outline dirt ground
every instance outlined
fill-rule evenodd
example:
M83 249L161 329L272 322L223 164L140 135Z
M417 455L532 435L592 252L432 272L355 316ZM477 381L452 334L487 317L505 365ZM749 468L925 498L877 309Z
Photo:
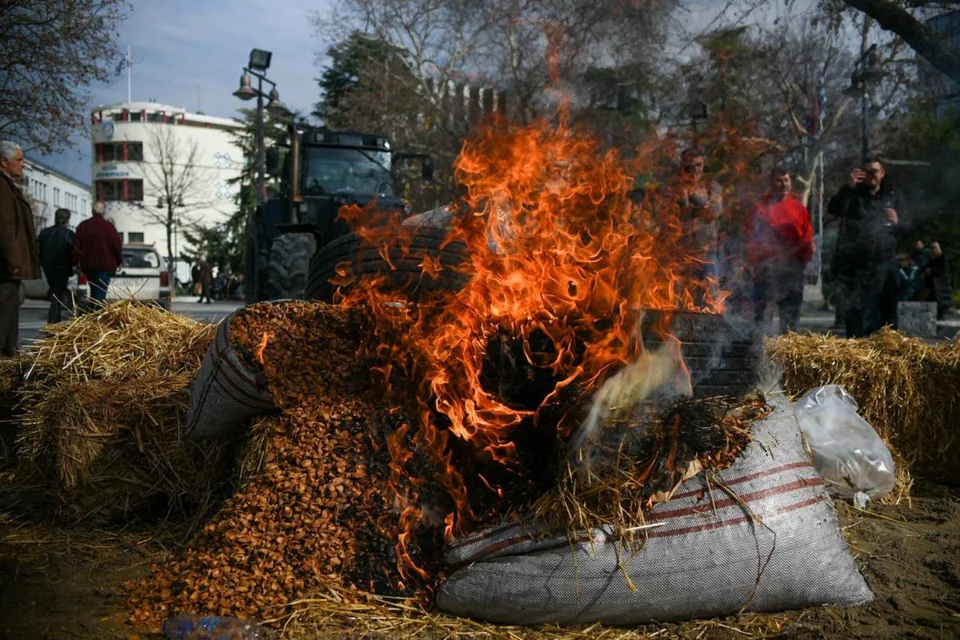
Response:
M960 638L960 489L920 483L914 489L912 505L876 505L867 514L842 503L838 505L842 527L877 599L872 604L852 609L832 607L776 615L781 630L769 632L778 625L741 625L735 617L720 621L725 626L667 625L650 633L659 637L702 637L719 638L774 637L803 639L824 638ZM0 637L12 639L55 639L94 638L105 640L151 637L127 625L122 589L123 582L146 572L150 561L173 543L168 535L149 532L64 531L0 516Z

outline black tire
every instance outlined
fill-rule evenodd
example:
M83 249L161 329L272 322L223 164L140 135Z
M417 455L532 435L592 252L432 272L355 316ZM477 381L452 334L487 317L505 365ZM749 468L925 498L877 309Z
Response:
M701 397L724 395L738 396L755 390L759 380L763 349L760 337L751 325L736 326L719 315L686 312L673 313L671 325L672 334L681 341L681 351L686 365L690 371L694 394ZM647 348L655 349L664 344L663 340L651 335L653 323L663 316L661 312L648 312L644 321L644 343Z
M258 207L252 221L247 225L246 238L245 275L245 297L247 305L268 300L270 291L268 287L270 254L272 242L277 234L271 222Z
M347 234L336 239L320 249L315 256L311 266L311 275L306 294L307 299L331 301L338 287L329 281L338 275L337 270L338 265L344 267L350 274L357 276L382 274L387 277L387 283L390 289L403 292L413 299L421 292L434 291L455 291L463 287L468 277L456 269L466 260L465 245L459 242L445 243L448 230L438 228L410 226L397 230L395 242L387 242L389 262L382 257L381 252L355 233ZM441 273L436 277L424 275L422 265L424 257L436 258L441 266Z
M245 288L245 300L246 304L253 304L259 301L258 296L258 276L260 271L263 267L257 248L257 242L255 236L255 230L249 226L245 234L246 238L245 261L245 274L244 278Z
M268 267L268 279L266 283L266 292L269 300L288 299L304 299L310 270L311 260L316 250L316 239L312 233L292 233L281 235L275 238L271 246Z

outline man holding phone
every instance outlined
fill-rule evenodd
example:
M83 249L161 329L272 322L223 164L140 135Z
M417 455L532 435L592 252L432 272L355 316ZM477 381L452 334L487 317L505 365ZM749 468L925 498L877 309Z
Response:
M846 182L828 204L828 213L841 219L841 225L832 266L839 289L841 313L845 321L847 338L868 336L887 324L897 327L897 236L900 232L902 207L899 195L884 182L885 171L879 159L868 159L861 168L852 169Z

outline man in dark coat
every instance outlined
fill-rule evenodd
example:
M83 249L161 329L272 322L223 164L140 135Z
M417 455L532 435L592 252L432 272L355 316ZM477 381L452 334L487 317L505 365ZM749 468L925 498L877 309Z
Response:
M213 282L213 267L210 261L209 257L201 259L199 263L200 271L199 271L201 287L200 297L197 303L203 303L205 298L207 303L214 303L211 294L211 289Z
M885 172L880 160L870 159L861 168L851 171L848 181L828 203L828 212L840 219L841 224L832 266L838 287L841 313L845 323L847 337L852 338L868 336L887 324L897 327L897 313L898 293L897 237L902 225L901 217L902 207L898 194L884 183Z
M54 224L41 231L38 238L40 262L50 290L51 301L48 313L48 323L57 323L61 321L62 311L68 301L68 281L73 272L72 259L72 250L75 234L68 226L71 214L67 208L56 209Z
M96 202L93 208L93 215L79 224L75 234L73 248L73 262L84 274L89 282L90 298L101 303L105 300L108 287L112 277L122 263L122 240L114 225L104 217L106 205L102 202Z
M14 357L18 346L19 330L20 285L22 280L37 279L41 277L34 221L31 208L17 181L22 178L24 167L24 154L19 145L4 140L0 145L0 353L4 357Z

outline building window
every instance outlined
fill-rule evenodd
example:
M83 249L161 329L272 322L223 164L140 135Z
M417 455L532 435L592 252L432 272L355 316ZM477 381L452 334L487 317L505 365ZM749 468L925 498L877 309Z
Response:
M107 202L112 201L118 201L121 199L122 191L122 181L108 180L96 181L98 200Z
M140 111L135 111L133 112L129 113L130 121L135 122L140 122L142 118L142 112Z
M119 143L101 143L97 145L96 153L98 162L131 161L143 161L143 142L121 142Z
M60 206L60 189L54 187L53 192L53 204L56 208Z
M144 194L143 181L139 179L127 180L128 186L128 201L142 202L144 198Z
M127 156L125 159L129 161L143 161L143 142L127 142Z
M97 156L98 162L111 162L115 160L115 145L111 143L103 143L97 145Z
M147 113L147 122L162 122L162 117L159 113L155 112Z
M144 243L144 232L130 232L127 234L129 243Z
M124 201L137 202L143 200L143 181L140 179L132 179L128 180L100 180L96 181L96 191L98 199L106 202L113 201Z

